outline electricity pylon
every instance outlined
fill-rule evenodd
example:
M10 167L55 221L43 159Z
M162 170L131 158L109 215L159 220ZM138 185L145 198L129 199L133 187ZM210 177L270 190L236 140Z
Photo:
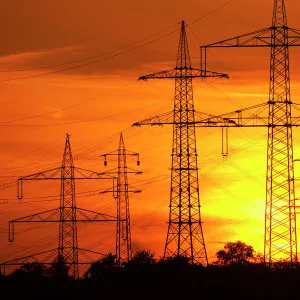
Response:
M116 191L108 190L102 193L113 192L115 198L117 202L117 217L116 240L116 259L119 266L124 262L129 262L132 258L131 236L130 219L129 193L140 193L142 190L132 189L130 188L128 182L127 174L142 174L142 172L132 169L127 167L127 156L137 156L137 165L140 165L139 154L134 152L128 151L125 147L124 140L121 132L120 137L118 150L113 152L101 155L101 156L105 158L104 165L107 166L107 156L118 156L118 165L117 169L113 169L104 173L113 175L117 174L117 187Z
M194 124L196 113L194 107L192 78L208 78L212 77L227 78L229 77L225 74L192 68L190 58L185 24L182 20L176 67L172 69L140 77L139 80L156 79L175 79L175 88L174 107L173 111L135 123L134 126L149 125L173 124L173 135L172 158L171 179L170 202L168 229L164 253L164 257L185 256L189 258L191 263L207 265L207 256L202 227L200 212L200 204L196 142L195 128Z
M269 47L271 51L270 66L270 79L268 109L268 114L267 121L265 118L258 120L259 126L268 126L267 161L266 192L265 223L264 248L264 256L265 262L269 265L281 259L289 259L291 264L297 259L297 243L295 201L294 178L293 146L292 127L299 125L299 118L292 118L292 108L296 108L296 104L291 102L290 89L290 73L289 48L292 47L300 46L300 30L295 29L288 27L286 9L284 0L275 0L271 27L207 45L201 47L201 69L205 71L206 67L206 50L209 48L232 48ZM238 110L235 115L240 115L237 119L242 122L238 126L250 125L246 120L242 118L241 113L242 110ZM203 126L207 120L199 120L198 126ZM234 113L221 115L224 117L234 116ZM213 118L209 120L210 125L215 121ZM233 123L229 126L235 126Z
M89 180L98 179L103 180L105 179L114 180L114 177L106 174L75 167L71 150L69 135L67 134L62 163L61 167L56 168L26 176L18 179L18 198L23 199L23 180L61 180L60 207L32 215L13 220L9 222L9 241L14 242L14 223L35 222L59 222L59 228L58 248L51 252L56 253L57 257L62 258L69 268L69 272L71 276L77 279L79 277L78 254L80 251L85 253L85 257L88 252L102 255L101 253L79 248L77 236L77 222L117 222L116 218L107 215L76 207L75 180ZM25 259L30 257L38 255L29 255ZM20 261L19 257L17 260Z

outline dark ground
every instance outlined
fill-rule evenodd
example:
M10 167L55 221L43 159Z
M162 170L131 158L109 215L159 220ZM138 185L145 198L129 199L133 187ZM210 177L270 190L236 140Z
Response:
M32 271L28 272L19 270L8 276L1 278L0 292L0 299L102 299L116 299L120 298L131 299L206 299L281 299L285 300L294 299L300 299L300 268L293 269L282 267L272 271L260 264L239 265L202 267L203 266L194 266L181 262L171 263L129 265L122 268L97 266L90 270L87 279L73 280L65 276L51 276Z

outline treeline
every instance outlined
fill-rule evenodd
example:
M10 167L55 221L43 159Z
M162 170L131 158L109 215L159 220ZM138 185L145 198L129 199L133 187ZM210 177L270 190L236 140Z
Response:
M218 251L216 255L216 261L208 266L191 264L188 258L182 256L165 259L156 259L154 254L149 250L137 251L130 262L119 265L114 254L110 253L98 261L92 264L81 279L75 280L69 277L68 268L62 258L58 258L50 267L36 263L27 263L9 275L1 277L1 288L0 299L102 299L106 298L113 299L123 298L128 299L184 299L191 297L199 299L300 299L299 283L300 279L300 268L296 264L291 268L290 262L282 261L275 264L271 268L264 265L262 255L254 251L253 247L239 241L233 243L227 243L222 250Z

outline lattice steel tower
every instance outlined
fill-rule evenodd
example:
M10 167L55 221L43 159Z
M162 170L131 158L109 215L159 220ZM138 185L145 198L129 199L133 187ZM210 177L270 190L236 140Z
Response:
M130 220L130 216L129 193L140 193L142 190L134 189L130 188L128 181L128 174L142 174L142 172L132 169L127 167L127 156L137 156L137 165L140 165L139 154L126 149L124 140L122 132L120 135L119 146L117 151L101 155L105 158L104 165L107 166L107 156L118 156L118 168L105 172L107 174L117 175L117 187L116 191L112 191L117 201L117 217L116 240L116 256L117 264L120 266L122 263L130 261L132 258L131 233ZM105 193L110 192L110 190L102 192Z
M265 231L265 259L270 262L276 259L278 253L287 254L292 258L297 256L296 221L295 206L294 173L293 149L292 126L282 127L276 125L285 124L292 125L291 112L290 81L290 73L287 22L286 10L284 0L274 2L274 9L271 36L270 90L269 95L269 118L267 160L266 202Z
M295 103L291 102L290 89L290 73L289 48L292 47L300 46L300 30L295 29L288 27L286 9L284 0L275 0L271 27L207 45L201 47L201 69L206 69L206 49L214 47L217 48L269 47L271 52L270 65L270 82L268 107L269 105L268 123L267 166L265 222L264 251L265 263L270 264L281 259L288 259L292 265L297 259L297 244L296 223L295 200L294 177L293 143L292 126L298 126L299 119L292 118L292 107L297 108Z
M134 124L135 126L146 125L156 125L169 124L173 125L172 167L171 170L171 180L170 203L168 229L164 253L164 257L173 257L181 255L190 258L191 263L200 263L204 265L208 264L206 249L203 234L200 213L200 204L197 157L195 126L194 122L196 113L194 107L192 78L223 77L228 77L226 74L204 71L192 68L189 52L185 23L182 20L178 52L176 65L174 69L160 72L140 77L141 80L154 79L163 79L168 78L175 79L175 87L174 108L172 112L166 113Z
M78 245L77 234L76 211L75 188L74 176L74 166L69 137L69 135L67 135L63 158L61 172L61 182L60 205L59 239L58 251L58 255L64 258L66 261L77 262L76 264L72 264L73 268L78 268ZM74 273L77 277L78 270L71 270L71 273Z
M14 223L42 222L59 222L59 227L58 248L46 252L51 254L46 257L46 261L54 254L58 259L62 259L69 268L70 275L74 278L79 278L78 253L82 253L86 258L88 253L101 254L97 252L84 249L78 247L77 230L77 222L116 222L117 218L103 214L76 207L75 180L80 180L105 179L114 180L113 176L80 168L74 166L73 158L71 150L69 135L67 134L62 163L60 167L26 176L18 179L18 198L23 199L23 180L61 180L60 207L32 215L13 220L9 222L9 242L14 241ZM37 256L45 253L37 253L23 258L27 259L31 256ZM22 260L21 257L15 260Z

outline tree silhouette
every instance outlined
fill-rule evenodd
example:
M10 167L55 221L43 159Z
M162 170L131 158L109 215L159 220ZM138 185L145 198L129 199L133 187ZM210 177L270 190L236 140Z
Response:
M257 264L264 264L264 255L260 252L256 252L258 253L255 253L254 257L253 262Z
M180 267L188 266L190 263L190 258L186 257L187 256L183 256L179 255L181 256L169 257L160 259L159 264L163 264L172 265Z
M31 262L33 263L26 263L20 267L20 271L27 273L36 274L34 275L41 276L45 276L47 272L46 266L41 263L35 262Z
M132 299L146 298L153 299L158 295L167 299L191 298L200 293L205 297L213 300L226 299L241 299L245 300L260 299L299 299L298 283L300 276L300 267L297 263L292 269L289 261L283 260L269 267L262 264L262 254L254 252L252 247L240 241L225 244L224 248L217 252L218 261L215 265L205 266L192 264L187 257L181 256L156 260L153 253L149 250L142 250L135 253L132 261L122 267L118 267L115 254L109 253L101 259L91 265L85 275L84 280L68 280L68 266L61 257L57 257L50 268L46 268L42 263L26 263L17 270L4 278L0 277L1 299L28 299L32 300L39 299L94 299L96 294L113 299L125 298Z
M248 264L254 260L254 250L252 246L246 244L246 243L239 241L235 241L237 242L230 242L226 243L223 250L218 251L216 255L217 259L216 264L219 265L227 265L236 264L241 265Z
M51 267L49 267L47 271L49 276L58 280L65 280L69 278L69 271L70 267L66 265L65 259L60 255L58 255L53 261Z
M116 255L111 254L113 253L109 253L101 259L91 264L90 268L85 272L84 277L86 278L90 278L108 274L109 273L116 269L117 267Z
M28 285L29 282L34 282L42 280L48 275L48 271L44 264L37 262L27 262L19 267L19 268L14 270L11 274L8 275L8 279L9 278L16 281L22 281L25 285L25 281Z
M155 257L154 259L155 253L153 253L149 250L138 250L134 255L132 259L128 264L133 265L149 265L157 263Z

